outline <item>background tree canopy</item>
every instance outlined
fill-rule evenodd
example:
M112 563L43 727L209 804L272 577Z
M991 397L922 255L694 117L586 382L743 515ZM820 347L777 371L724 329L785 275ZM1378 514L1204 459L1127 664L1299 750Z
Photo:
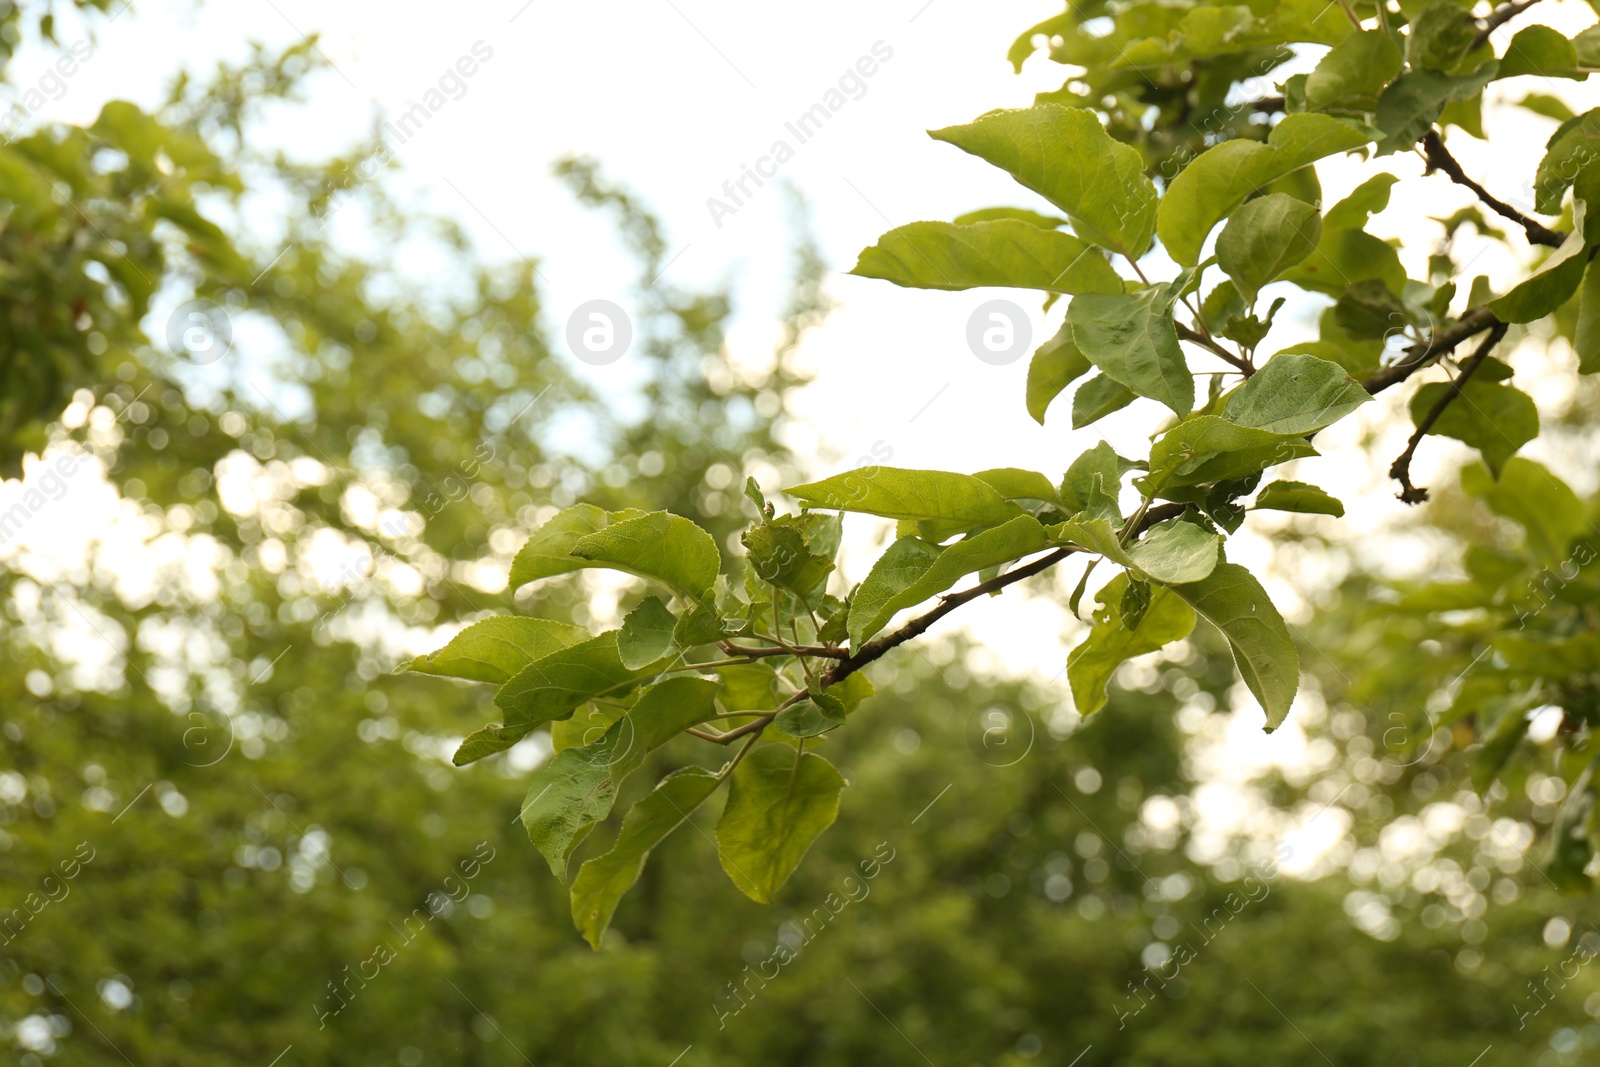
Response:
M1568 105L1600 61L1600 36L1536 24L1534 6L1280 1L1234 6L1163 2L1074 6L1022 34L1008 58L1064 64L1060 90L932 135L1016 178L1024 205L896 226L863 251L852 273L916 289L1035 289L1059 329L1033 353L1023 396L986 418L1136 428L1134 456L1103 440L1060 471L861 468L832 476L787 433L810 374L799 353L831 312L825 265L796 195L775 353L759 371L729 355L735 289L670 281L675 243L648 200L581 156L556 165L576 204L611 223L636 266L628 398L597 389L544 305L538 265L485 256L456 224L395 200L384 177L400 167L382 134L314 165L269 148L261 130L301 108L326 60L314 39L180 78L159 110L114 100L83 126L26 121L0 149L0 461L10 479L1 509L0 1042L18 1063L1113 1063L1589 1063L1600 1043L1594 912L1596 653L1593 438L1600 126ZM1013 678L946 617L1001 591L1008 611L1047 599L1076 615L1058 678ZM1484 89L1516 78L1551 135L1521 200L1482 189L1449 147L1485 135ZM1411 513L1381 530L1304 473L1327 440L1389 474ZM1367 232L1403 175L1467 189L1478 205L1418 226L1422 254ZM0 43L75 55L56 18L112 33L113 4L79 2L0 10ZM1515 277L1469 276L1464 234L1504 243ZM1410 470L1442 437L1477 452L1423 488ZM1317 170L1335 159L1372 168L1348 196L1325 203ZM1398 578L1385 553L1420 544L1427 563ZM850 533L876 521L888 536L864 560ZM361 219L364 252L328 227L343 212Z

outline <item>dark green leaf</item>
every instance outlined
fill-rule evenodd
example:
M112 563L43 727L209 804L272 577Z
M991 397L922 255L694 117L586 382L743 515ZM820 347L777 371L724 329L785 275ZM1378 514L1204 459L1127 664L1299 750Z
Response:
M1249 201L1234 213L1219 235L1216 246L1218 263L1234 282L1247 306L1253 305L1259 289L1314 252L1321 237L1321 220L1315 207L1280 193L1274 193Z
M808 738L818 736L844 725L846 718L846 709L844 703L836 697L825 693L815 693L785 709L776 716L774 724L785 733L796 738Z
M1439 117L1447 103L1466 100L1478 94L1498 73L1498 63L1490 59L1468 75L1453 77L1430 70L1413 70L1402 75L1384 91L1378 102L1375 118L1376 125L1385 135L1379 146L1378 155L1410 149L1428 130Z
M1130 294L1082 296L1074 300L1067 311L1075 342L1089 360L1106 376L1118 382L1137 395L1152 398L1168 406L1181 417L1193 410L1194 384L1178 340L1171 310L1180 293L1176 286L1158 285Z
M1300 670L1298 653L1283 620L1262 587L1246 569L1233 563L1222 563L1204 581L1171 587L1201 615L1218 628L1228 640L1241 676L1267 714L1266 731L1275 730L1286 718L1298 687Z
M1131 404L1138 397L1119 382L1103 374L1096 374L1077 388L1073 400L1072 427L1078 429L1091 424L1106 416Z
M1036 350L1029 365L1026 388L1026 403L1029 414L1043 426L1047 407L1066 386L1089 371L1092 365L1073 342L1070 323L1064 321L1055 335Z

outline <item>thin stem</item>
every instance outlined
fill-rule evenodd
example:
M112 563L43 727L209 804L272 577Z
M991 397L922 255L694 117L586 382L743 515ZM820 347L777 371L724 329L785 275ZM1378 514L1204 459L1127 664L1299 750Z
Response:
M1454 181L1472 191L1484 204L1503 217L1516 223L1523 228L1530 243L1554 248L1560 246L1565 238L1563 234L1554 231L1491 195L1485 188L1465 174L1459 163L1446 148L1437 131L1430 129L1421 142L1429 171L1442 171Z
M1452 351L1456 347L1478 333L1503 324L1493 313L1483 307L1466 311L1455 324L1406 349L1406 356L1397 362L1375 372L1361 384L1369 394L1375 394L1403 381Z
M766 658L776 656L807 656L838 659L846 658L847 654L837 648L821 645L807 645L760 647L754 647L737 645L730 641L723 641L718 644L724 652L752 659ZM758 634L764 640L772 639Z
M754 735L746 742L718 775L718 781L724 780L732 774L734 770L758 740L760 736Z
M1460 396L1466 384L1506 333L1508 326L1502 322L1492 327L1489 334L1463 366L1462 371L1419 423L1406 448L1390 467L1390 476L1400 482L1402 490L1398 498L1409 504L1418 504L1428 499L1428 489L1413 486L1410 480L1410 464L1421 441L1449 405Z
M1256 373L1254 365L1244 358L1227 350L1210 337L1209 333L1199 333L1181 323L1175 323L1179 338L1201 346L1237 368L1246 378ZM1196 322L1204 329L1203 321L1197 316Z
M1336 0L1358 32L1365 29L1361 21L1351 7L1347 0Z

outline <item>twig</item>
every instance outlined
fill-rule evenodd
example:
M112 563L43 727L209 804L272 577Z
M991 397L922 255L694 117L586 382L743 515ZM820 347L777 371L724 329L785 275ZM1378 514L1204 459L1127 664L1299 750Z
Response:
M1560 246L1565 239L1564 235L1548 228L1491 195L1485 188L1466 175L1460 165L1445 147L1437 131L1430 129L1422 141L1429 172L1441 170L1457 183L1469 189L1485 204L1501 216L1520 225L1525 230L1529 243L1555 248Z
M1507 4L1491 12L1484 20L1484 26L1475 37L1468 52L1483 45L1496 29L1540 1L1538 0L1518 0L1518 2Z
M1419 504L1428 499L1428 489L1413 486L1410 480L1410 465L1420 442L1451 403L1460 396L1465 386L1507 331L1507 323L1497 323L1466 363L1447 391L1433 406L1419 423L1406 448L1391 466L1389 475L1401 483L1402 490L1398 498L1408 504Z
M1404 381L1473 336L1487 329L1504 325L1493 313L1483 307L1468 311L1453 325L1406 349L1406 356L1397 362L1377 371L1362 383L1362 387L1370 394L1374 395L1391 386Z
M1242 357L1227 350L1208 335L1197 332L1181 323L1175 323L1179 338L1201 346L1237 368L1246 377L1252 376L1256 369L1252 363Z
M753 659L793 655L841 659L846 658L846 653L838 649L820 645L791 645L783 647L750 647L738 645L730 641L721 641L718 646L726 653Z
M1359 18L1346 0L1336 0L1358 32L1363 31L1365 28Z

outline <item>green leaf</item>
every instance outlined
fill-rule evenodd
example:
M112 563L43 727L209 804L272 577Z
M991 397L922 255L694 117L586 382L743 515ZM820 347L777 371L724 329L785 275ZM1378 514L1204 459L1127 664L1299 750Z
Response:
M1131 404L1137 398L1136 394L1105 374L1096 374L1078 387L1073 398L1072 429L1079 429Z
M1323 230L1338 229L1362 229L1372 215L1382 212L1389 204L1393 185L1400 180L1398 175L1381 173L1368 179L1328 210L1323 219Z
M1307 77L1305 84L1305 106L1308 111L1319 111L1337 106L1357 111L1370 111L1375 107L1378 94L1402 69L1402 56L1399 48L1388 34L1377 29L1352 34L1330 51Z
M1063 478L1060 495L1063 505L1072 514L1087 513L1087 517L1100 517L1120 519L1121 514L1116 505L1123 474L1130 468L1129 462L1119 457L1108 442L1102 440L1093 448L1075 458ZM1105 503L1104 510L1097 510L1096 503Z
M716 668L716 672L722 683L719 699L724 709L731 712L744 711L764 712L777 705L779 692L778 677L773 667L766 663L732 664Z
M1288 115L1273 128L1266 143L1244 140L1228 140L1203 152L1173 179L1158 208L1158 228L1163 245L1180 265L1193 266L1211 229L1255 192L1275 180L1328 155L1367 145L1371 137L1364 129L1323 114L1303 113Z
M714 583L720 570L720 555L712 536L690 520L663 510L613 522L603 529L579 538L571 551L577 557L659 581L691 599L700 599Z
M783 745L761 745L752 750L734 771L729 799L715 832L721 864L738 889L759 903L769 903L797 866L815 839L836 820L844 779L828 761L812 753L799 754Z
M1070 323L1064 321L1055 335L1036 350L1029 365L1026 388L1026 403L1028 412L1040 426L1044 424L1046 411L1050 404L1069 384L1089 371L1092 364L1073 342Z
M1282 434L1238 424L1220 416L1198 415L1179 423L1160 438L1152 448L1149 476L1135 481L1145 495L1154 496L1175 489L1246 477L1268 467L1316 453L1301 433Z
M594 826L609 815L619 783L643 762L649 753L686 729L709 720L716 712L714 697L718 683L708 679L677 676L646 689L634 707L592 744L562 750L537 768L532 776L520 817L534 844L558 879L565 879L568 857Z
M1487 304L1488 309L1505 322L1514 323L1533 322L1550 314L1572 297L1584 279L1587 259L1584 226L1587 204L1581 200L1575 200L1573 210L1574 230L1568 234L1560 247L1542 263L1538 270L1501 297Z
M972 476L987 483L1008 500L1032 500L1051 503L1059 503L1058 489L1042 473L1014 468L996 468L977 472Z
M1537 212L1553 216L1561 213L1564 193L1584 169L1592 166L1600 156L1600 107L1574 117L1559 126L1548 142L1546 152L1537 169L1534 186Z
M1578 317L1575 332L1574 343L1578 355L1580 373L1588 374L1600 371L1600 266L1591 261L1586 271L1579 297Z
M1311 255L1283 275L1283 279L1308 290L1339 297L1354 286L1376 282L1393 294L1404 290L1406 274L1395 247L1363 230L1346 228L1329 229L1325 219L1322 238Z
M674 636L678 620L657 597L648 597L627 615L617 636L617 648L620 661L628 670L637 670L658 662L677 650Z
M1100 710L1107 701L1106 688L1117 668L1128 659L1158 650L1170 642L1183 639L1191 633L1196 620L1195 611L1177 594L1163 587L1154 587L1135 629L1125 623L1121 603L1126 591L1133 587L1125 574L1116 577L1101 590L1096 599L1103 606L1095 614L1095 623L1087 639L1069 654L1067 674L1075 705L1080 715L1087 717Z
M812 551L804 525L790 516L753 527L740 536L748 552L748 562L755 575L762 581L776 584L808 598L818 591L834 568L832 558Z
M899 611L911 607L947 590L967 574L1006 563L1047 547L1044 529L1034 517L1022 514L1001 525L985 530L944 549L915 537L900 537L880 558L852 598L849 620L851 647L856 649L881 629Z
M1298 687L1300 669L1298 653L1283 620L1262 587L1246 569L1233 563L1222 563L1204 581L1171 587L1201 615L1218 628L1228 641L1241 676L1267 714L1266 731L1274 731L1286 718Z
M882 236L876 245L864 250L850 274L886 280L905 287L945 290L962 290L987 286L1027 288L1065 294L1119 292L1123 285L1102 252L1074 236L1015 220L1002 220L962 226L941 222L917 222L899 227Z
M452 761L455 766L463 766L511 748L535 728L533 723L509 727L498 724L493 724L484 727L466 737L453 755Z
M1331 424L1373 398L1339 365L1310 355L1287 353L1276 355L1225 399L1222 415L1231 422L1280 434L1310 434Z
M1446 104L1475 97L1498 74L1499 64L1490 59L1470 74L1453 77L1430 70L1413 70L1402 75L1387 88L1379 99L1374 121L1385 136L1379 144L1378 155L1409 149L1422 137L1439 117Z
M584 863L571 886L571 910L576 927L594 949L598 949L621 897L636 883L652 850L679 826L713 793L722 779L699 767L686 767L667 775L652 792L629 808L616 841L609 851Z
M1123 567L1139 579L1167 583L1201 580L1217 565L1220 540L1218 535L1198 525L1180 520L1169 520L1150 529L1142 539L1126 546L1120 543L1117 526L1107 519L1080 518L1051 527L1050 536L1098 554Z
M993 111L970 124L930 132L933 138L950 143L1009 172L1017 180L1066 212L1079 236L1085 240L1135 259L1150 249L1155 223L1157 196L1140 152L1111 138L1093 111L1042 103L1030 109Z
M1435 0L1421 9L1408 28L1406 57L1412 68L1449 73L1472 47L1478 33L1478 27L1470 11L1449 0Z
M1322 223L1316 207L1281 193L1274 193L1249 201L1233 214L1219 235L1216 246L1218 263L1234 282L1247 306L1252 306L1260 289L1312 253L1320 242Z
M898 519L959 522L971 525L996 525L1022 514L1022 510L981 479L968 475L942 471L910 470L878 466L866 468L785 490L790 495L815 507L871 514Z
M1512 39L1501 62L1499 77L1503 79L1523 75L1532 75L1542 77L1562 77L1582 80L1586 75L1579 70L1578 55L1573 43L1559 32L1547 26L1537 25L1520 30Z
M1461 471L1462 488L1469 495L1481 499L1492 511L1521 525L1526 532L1529 545L1542 559L1557 560L1565 556L1572 540L1590 528L1584 504L1568 485L1540 464L1526 458L1513 456L1505 464L1497 481L1484 467L1474 464Z
M611 513L589 504L579 504L559 512L536 530L513 560L509 580L509 588L514 590L531 581L583 569L595 565L570 553L581 537L603 529L611 523L644 514L634 510Z
M1342 518L1345 512L1342 502L1315 485L1299 481L1279 480L1265 487L1256 498L1254 508L1308 514L1324 514Z
M794 738L808 738L818 736L844 725L846 718L846 707L840 699L826 693L815 693L780 712L774 720L774 724L785 733Z
M587 630L561 622L516 616L500 616L482 620L469 626L439 650L415 658L405 669L414 672L502 684L536 660L550 653L592 638Z
M1429 429L1430 434L1455 438L1479 450L1492 475L1498 479L1506 461L1523 445L1537 437L1539 430L1538 410L1532 399L1514 387L1484 381L1475 377L1469 380ZM1441 382L1424 385L1412 398L1410 409L1413 421L1419 425L1436 403L1453 389L1452 383Z
M622 663L617 645L618 631L612 631L546 655L532 663L505 683L496 695L495 702L506 715L506 726L534 726L568 717L579 705L596 696L625 692L652 673L650 669L632 670Z
M1339 297L1334 309L1334 320L1350 337L1360 340L1377 340L1404 330L1413 320L1412 314L1403 301L1382 281L1371 279L1350 284Z
M1066 219L1043 214L1027 209L1015 207L995 207L967 213L956 217L953 221L957 226L968 226L980 223L1004 220L1016 220L1044 229L1056 229L1068 224Z
M1182 417L1194 408L1194 383L1178 341L1172 310L1180 291L1173 285L1158 285L1130 294L1081 296L1072 302L1067 312L1075 343L1100 371L1136 394L1160 401Z

